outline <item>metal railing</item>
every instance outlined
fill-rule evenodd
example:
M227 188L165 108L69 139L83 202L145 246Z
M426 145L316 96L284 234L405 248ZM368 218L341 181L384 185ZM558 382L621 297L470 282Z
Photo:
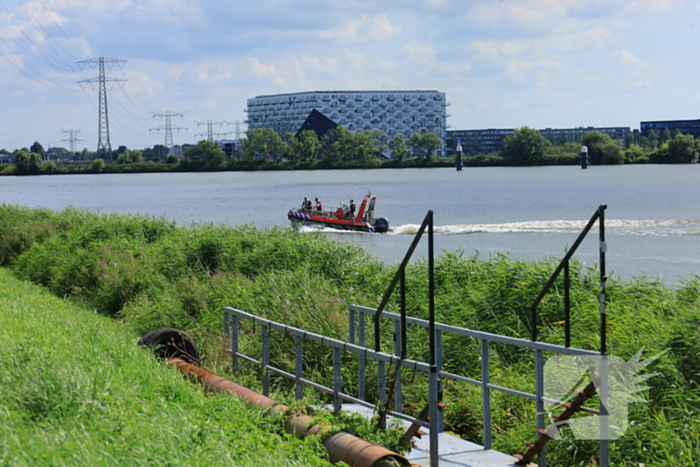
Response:
M381 301L377 309L354 305L349 308L349 342L341 341L269 320L229 307L224 308L224 325L226 340L230 338L233 373L239 372L239 361L244 360L263 367L263 392L267 397L270 387L270 374L274 373L296 381L296 399L303 399L303 387L308 386L333 396L334 410L339 410L343 400L378 410L382 418L388 415L410 422L409 433L419 426L430 428L430 465L439 465L438 434L444 431L443 415L439 407L442 397L442 377L481 387L482 394L483 445L485 449L492 449L491 402L491 391L497 391L535 401L537 408L537 429L545 430L545 404L564 406L564 402L546 398L544 394L544 352L575 356L600 356L606 353L605 334L605 254L604 213L606 206L601 204L541 291L531 307L531 340L483 332L435 322L433 219L432 211L428 212ZM570 347L569 261L578 247L597 220L600 220L600 351L594 351ZM534 351L534 370L535 394L490 383L489 349L491 343L511 345ZM428 231L428 320L406 316L406 267L422 236ZM537 341L537 307L562 271L564 272L565 305L565 346ZM443 334L450 334L477 339L479 346L481 380L443 370ZM316 342L333 348L333 387L325 386L303 377L303 341ZM428 406L418 418L403 413L403 388L402 369L424 372L429 376ZM270 331L275 331L294 336L295 357L294 374L270 364ZM241 319L257 324L261 330L261 361L239 352L239 328ZM408 324L428 329L429 338L429 363L407 358ZM356 397L343 391L341 374L341 351L355 354L358 360L358 386ZM377 365L377 405L366 401L366 375L368 358L375 360ZM393 321L394 347L393 354L381 352L381 320ZM391 313L384 310L398 284L400 292L400 313ZM367 315L372 318L374 334L374 350L366 346ZM606 440L600 440L600 466L608 466L608 444ZM386 364L395 365L394 388L387 388ZM596 415L607 414L601 400L600 410L582 407L582 411ZM393 392L394 410L388 408L387 391ZM546 452L543 448L539 456L540 467L546 465Z

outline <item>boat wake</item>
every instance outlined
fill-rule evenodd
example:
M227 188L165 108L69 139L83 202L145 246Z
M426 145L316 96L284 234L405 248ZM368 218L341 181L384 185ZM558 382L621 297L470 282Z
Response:
M439 235L490 234L515 233L578 233L585 227L587 221L552 220L554 221L535 221L495 224L465 224L434 226L434 234ZM667 236L700 236L700 220L621 220L605 219L606 232L613 234L632 235ZM405 224L393 228L387 235L414 235L421 226L417 224ZM597 225L593 227L594 233L598 231Z

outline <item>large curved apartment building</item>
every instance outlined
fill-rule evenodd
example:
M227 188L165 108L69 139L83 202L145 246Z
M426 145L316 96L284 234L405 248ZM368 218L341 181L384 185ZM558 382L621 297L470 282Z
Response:
M320 91L259 96L247 100L247 119L248 129L273 128L281 137L287 132L296 133L314 109L339 125L353 132L369 130L381 130L391 138L398 135L408 138L415 133L435 132L444 142L447 128L446 122L447 114L445 93L432 90L416 90L412 91Z

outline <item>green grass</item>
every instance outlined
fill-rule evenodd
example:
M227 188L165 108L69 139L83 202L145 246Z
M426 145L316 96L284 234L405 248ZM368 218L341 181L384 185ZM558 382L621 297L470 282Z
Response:
M347 337L347 306L352 303L376 307L395 271L351 244L330 241L319 234L302 234L291 229L194 225L183 229L166 220L68 209L60 212L0 204L0 262L18 275L101 315L112 317L136 336L164 326L178 327L192 335L204 354L206 367L224 374L229 364L222 337L222 307L231 306L280 322L338 338ZM610 444L615 466L688 466L700 448L700 277L690 277L674 289L647 277L623 282L613 275L607 283L608 352L627 360L641 349L646 357L666 352L644 372L656 373L643 395L649 402L631 404L631 425L626 436ZM555 267L556 260L514 261L507 256L482 257L453 252L436 257L436 310L439 322L528 339L531 327L529 307ZM598 349L598 271L572 263L572 345L589 349ZM493 393L494 448L509 453L523 452L523 443L534 439L534 405L525 400ZM478 443L482 437L480 389L448 381L445 385L447 429ZM532 352L495 344L491 348L492 382L534 393ZM559 280L538 307L539 339L563 344L563 288ZM469 339L444 337L445 369L472 377L480 378L478 345ZM566 439L551 443L548 452L552 465L579 466L596 465L598 443ZM424 260L411 264L407 276L409 315L427 317L427 268ZM330 350L309 344L305 349L304 375L330 386L332 379ZM276 336L270 352L271 363L293 373L294 347L288 336ZM409 375L404 397L409 410L417 412L427 403L426 379ZM425 331L410 331L409 358L427 360L428 351ZM259 329L243 326L242 351L260 359ZM259 390L260 370L247 364L236 380ZM291 395L291 383L275 378L272 384L280 400ZM344 362L344 383L349 389L356 378L356 361ZM384 349L392 348L390 329L382 336ZM309 389L313 403L329 402ZM399 309L396 293L387 309ZM369 382L377 375L368 372Z
M202 388L184 380L179 373L158 363L150 353L135 345L138 336L121 323L62 301L31 285L13 278L7 270L0 269L0 457L0 465L17 466L182 465L301 466L330 464L323 459L316 442L305 442L275 434L278 428L274 421L263 418L259 409L246 406L230 396L203 394Z

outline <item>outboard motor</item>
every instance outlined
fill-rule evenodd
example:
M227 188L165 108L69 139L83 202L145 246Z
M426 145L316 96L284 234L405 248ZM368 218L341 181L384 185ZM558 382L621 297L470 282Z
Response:
M386 233L389 229L389 220L383 217L375 220L374 227L375 232L380 233Z

